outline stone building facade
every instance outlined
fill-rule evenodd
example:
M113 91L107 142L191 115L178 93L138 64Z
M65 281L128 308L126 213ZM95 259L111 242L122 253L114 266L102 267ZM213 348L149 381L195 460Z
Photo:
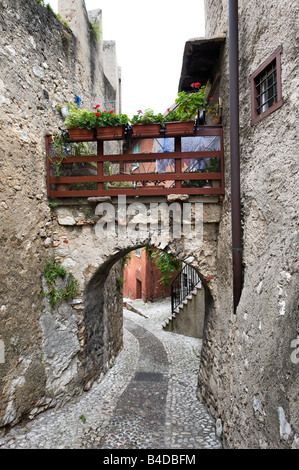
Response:
M0 388L0 426L13 424L25 416L31 415L81 392L83 386L88 387L88 374L84 374L84 382L78 366L81 336L78 332L80 304L64 306L53 313L43 297L43 271L46 260L54 260L53 242L58 246L62 235L60 250L67 250L67 241L63 228L54 217L48 204L46 189L46 170L45 135L58 131L58 127L63 127L63 120L56 106L65 102L76 104L76 98L82 108L91 109L96 104L101 104L102 108L119 110L119 84L120 74L115 53L115 43L106 44L101 37L97 40L87 14L83 0L61 0L59 4L60 14L70 27L65 26L52 11L40 5L34 0L0 0L0 7L0 154L1 270L0 337L1 341ZM107 303L103 307L104 312L100 323L106 339L99 347L103 372L109 365L121 347L122 311L118 302L118 292L115 280L121 267L115 265L103 288L109 292ZM90 12L90 21L101 28L101 10ZM112 341L113 328L117 331L120 342ZM113 320L108 327L105 323L105 315L111 315ZM65 268L71 270L66 261Z
M298 272L299 268L298 247L298 105L298 49L296 39L298 28L298 1L265 2L240 0L238 8L239 36L239 75L241 211L243 236L243 284L241 297L235 316L232 307L230 173L229 56L229 3L225 0L205 0L206 22L206 38L227 36L220 53L219 66L220 78L218 91L223 100L223 122L225 149L226 195L222 208L218 244L218 287L221 291L221 302L207 319L199 377L199 394L217 420L218 430L229 448L299 448L298 363L298 305L299 291ZM281 50L281 68L282 106L253 125L251 121L251 100L250 77L277 49Z

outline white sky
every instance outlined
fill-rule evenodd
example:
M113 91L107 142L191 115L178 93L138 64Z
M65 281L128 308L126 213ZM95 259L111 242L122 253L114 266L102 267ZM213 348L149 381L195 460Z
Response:
M185 43L191 38L204 36L204 0L197 0L184 3L174 0L85 0L87 10L101 9L103 20L103 40L115 40L118 64L121 68L122 80L122 111L130 117L140 109L144 110L150 108L157 112L163 112L173 104L177 95ZM55 12L58 12L58 0L47 0Z

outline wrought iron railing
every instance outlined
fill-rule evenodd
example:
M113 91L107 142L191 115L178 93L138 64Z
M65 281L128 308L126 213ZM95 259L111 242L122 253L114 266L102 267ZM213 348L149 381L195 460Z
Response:
M171 285L171 302L172 314L174 311L186 298L194 289L200 282L200 278L198 274L194 268L189 265L185 265L174 280Z
M222 126L201 126L197 128L192 136L180 135L173 137L164 137L160 132L151 135L151 138L137 135L124 145L116 142L120 149L118 154L110 141L106 142L104 138L81 139L77 137L66 140L65 147L61 149L65 153L66 158L61 159L52 141L52 135L46 136L47 170L47 187L48 197L78 197L103 196L117 196L122 194L128 196L156 196L171 194L212 195L224 195L224 168ZM145 142L150 143L166 141L171 144L168 150L154 149L153 145L144 151ZM134 151L138 142L140 148L139 152Z

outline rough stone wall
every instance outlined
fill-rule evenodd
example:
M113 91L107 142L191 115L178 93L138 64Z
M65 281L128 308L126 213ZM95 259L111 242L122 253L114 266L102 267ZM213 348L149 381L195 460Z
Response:
M297 145L296 138L297 126L298 76L295 72L298 67L298 54L296 48L296 19L298 15L298 2L284 0L275 3L239 0L240 129L241 187L244 285L236 316L232 314L231 293L231 277L223 278L224 286L221 304L208 319L203 343L202 362L199 378L199 395L203 397L218 422L219 428L228 447L240 448L298 448L299 425L298 418L298 361L294 349L298 342L298 285L298 208ZM250 127L250 95L249 76L281 45L283 46L282 61L282 84L283 106L254 126ZM228 37L221 64L221 77L220 94L223 99L223 117L226 173L226 193L220 225L218 249L220 258L230 249L230 212L229 142ZM228 1L206 0L206 37L228 32ZM229 271L230 259L220 264L219 269Z
M0 337L4 344L5 362L0 364L1 381L0 386L0 426L14 423L24 416L55 404L59 397L77 393L80 381L72 382L77 366L80 347L80 331L77 335L81 305L63 306L56 313L51 312L41 295L44 262L54 258L54 252L48 242L50 237L56 237L59 229L48 205L46 194L46 174L45 135L56 131L63 121L55 106L67 102L74 103L74 92L81 96L83 107L89 109L94 103L93 95L81 91L85 89L104 97L106 79L101 50L101 44L96 41L88 25L86 11L83 16L88 29L84 35L85 41L84 47L71 30L64 26L51 11L37 4L35 0L0 0L0 169L1 254L0 307ZM60 354L56 363L53 359L53 352L57 347ZM112 352L107 351L106 364L112 356ZM108 331L107 335L110 342L113 332Z

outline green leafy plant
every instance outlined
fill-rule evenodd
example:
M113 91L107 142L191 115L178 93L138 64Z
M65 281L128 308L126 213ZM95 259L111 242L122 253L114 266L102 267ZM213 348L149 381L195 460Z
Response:
M156 123L164 126L166 122L179 121L189 121L194 119L199 109L205 109L207 104L206 97L206 87L197 82L191 84L194 91L190 93L186 93L185 91L179 92L175 102L175 106L172 110L168 108L167 113L155 113L150 107L144 111L139 110L130 120L126 114L117 114L112 111L100 111L100 104L93 107L94 111L90 112L89 110L71 107L65 119L65 126L70 129L74 128L89 129L110 126L126 125L127 123L136 124L152 124Z
M45 2L45 0L36 0L37 3L42 6L53 12L58 19L69 29L71 29L70 27L66 21L62 19L60 14L56 14L53 10L50 4Z
M50 163L54 165L56 170L56 176L61 176L61 166L64 159L66 158L67 154L67 145L66 138L65 134L60 132L59 134L58 132L52 135L52 144L54 148L54 156L48 155L48 157L50 161Z
M56 16L64 25L65 26L69 29L71 29L69 25L66 21L62 19L61 15L58 13L57 14L55 13Z
M71 143L67 142L67 136L65 131L63 132L57 132L53 134L52 139L53 150L54 155L48 155L51 164L55 165L56 171L56 177L63 176L63 167L62 163L67 157L76 156L90 155L91 151L88 143L84 142ZM95 164L92 162L88 163L93 166ZM81 165L75 163L74 166Z
M210 160L208 164L202 171L202 172L207 173L212 173L219 172L220 170L220 161L219 157L212 157L214 158L210 158Z
M209 104L206 106L206 110L207 114L209 114L215 116L220 114L220 106L218 102L214 103L212 103L213 99L212 96L209 100Z
M130 252L128 253L121 258L120 261L122 269L124 269L125 266L128 265L128 264L132 257L132 253Z
M116 114L113 110L107 111L100 111L100 105L93 106L94 112L87 111L86 109L71 109L67 115L65 119L65 126L68 128L83 128L90 129L109 126L116 126L120 125L127 124L129 120L127 114Z
M57 202L52 200L50 200L49 199L48 204L50 208L54 208L57 207Z
M181 121L187 121L192 120L196 115L199 108L205 109L207 103L205 96L206 91L206 87L197 82L198 83L192 83L191 86L195 91L191 93L187 93L184 91L178 93L178 96L175 101L176 106L167 116L167 120L174 121L174 120Z
M162 125L164 124L166 120L166 116L161 113L155 114L153 110L151 109L146 109L144 113L143 114L142 110L138 110L136 115L133 116L130 120L131 124L147 124L158 123Z
M206 165L203 169L199 170L195 170L194 173L216 173L220 171L220 161L219 157L212 157L214 158L205 159L206 161ZM182 182L182 186L185 187L198 187L202 188L204 186L208 183L211 183L211 181L202 179L200 180L185 180Z
M154 261L154 263L157 267L161 276L158 282L162 284L165 287L169 286L171 280L175 272L181 269L181 261L175 258L171 255L163 251L157 250L154 251L151 247L145 247L147 257L151 257Z
M76 108L73 104L66 102L63 103L58 105L57 104L56 109L60 112L61 112L61 108L65 106L68 108L68 111L75 110L76 110Z
M53 310L58 302L58 309L62 302L74 298L78 294L79 290L79 284L72 273L68 274L66 270L61 266L60 262L55 260L52 262L48 260L45 264L44 269L44 276L48 286L48 291L43 293L43 297L44 295L49 301ZM57 278L60 278L66 281L65 285L59 288L56 285Z
M43 0L36 0L36 2L40 5L49 9L52 11L53 11L52 8L49 3L45 3L45 1Z
M179 92L177 97L175 100L175 107L171 110L169 107L166 114L159 113L155 114L152 109L147 109L144 113L140 110L129 120L133 124L141 123L145 124L156 123L163 125L167 122L180 121L189 121L195 118L198 109L205 109L207 103L205 98L206 88L198 82L190 84L194 91L190 93L186 93L185 91Z
M121 290L123 286L124 282L124 279L120 277L116 277L116 285L118 290Z
M92 31L97 42L100 40L100 35L101 33L100 28L100 24L98 23L93 23L92 21L91 25L92 27Z

